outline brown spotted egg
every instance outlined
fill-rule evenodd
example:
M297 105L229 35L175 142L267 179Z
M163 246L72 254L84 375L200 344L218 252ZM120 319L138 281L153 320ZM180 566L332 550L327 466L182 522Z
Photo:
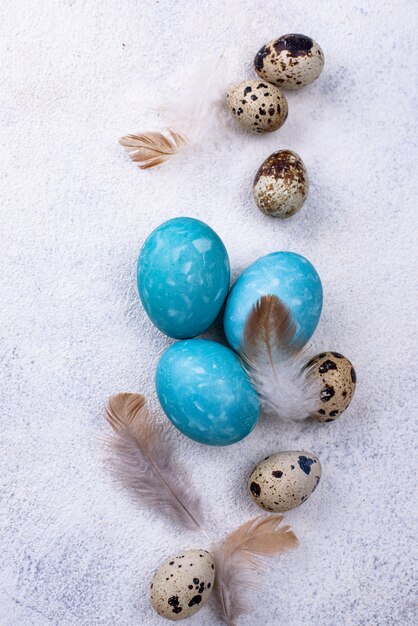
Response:
M269 42L260 49L254 60L254 66L257 73L261 78L285 89L295 90L310 84L318 78L323 68L324 62L324 55L319 45L309 37L299 34L287 34Z
M320 408L311 416L321 422L327 422L332 421L341 415L349 405L353 397L356 385L356 374L353 366L347 358L336 352L324 352L311 359L307 366L311 371L311 375L318 378L321 383Z
M295 153L289 150L280 150L269 156L262 164L257 172L253 185L253 195L258 208L267 215L284 218L292 216L301 208L307 196L309 186L308 175L302 159Z
M160 616L172 621L180 621L195 614L207 601L213 588L215 577L215 565L212 555L205 550L194 550L183 552L174 557L167 559L156 572L151 584L151 602L154 609Z
M261 81L251 80L245 80L231 86L226 96L226 103L228 109L239 124L248 130L256 133L269 132L276 130L282 126L286 119L288 114L288 107L286 99L280 90L275 86Z
M322 470L319 459L313 453L293 451L286 451L268 456L256 466L250 476L248 483L248 489L255 503L262 509L273 512L285 512L298 506L310 496L320 481Z

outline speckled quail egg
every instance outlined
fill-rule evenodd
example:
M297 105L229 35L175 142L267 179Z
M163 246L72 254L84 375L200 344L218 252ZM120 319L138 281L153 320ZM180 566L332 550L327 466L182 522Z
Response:
M284 218L292 216L301 208L308 194L309 182L305 166L301 158L295 153L289 150L280 150L270 155L263 163L257 172L253 185L253 191L254 199L259 209L267 215Z
M298 506L310 496L320 481L322 469L319 459L313 453L293 451L285 451L268 456L256 466L250 476L248 483L249 491L255 503L262 509L273 512L285 512Z
M168 559L157 569L151 584L151 602L154 609L160 616L172 621L180 621L195 614L207 601L213 588L215 577L215 565L212 555L205 550L192 549L181 553L174 557Z
M318 78L323 68L324 62L324 55L319 45L309 37L299 34L287 34L271 41L261 48L254 59L254 66L257 73L261 78L285 89L295 90L310 84Z
M318 377L321 383L320 404L321 407L312 416L321 422L327 422L332 421L342 414L349 405L353 397L356 385L356 374L353 366L347 358L336 352L324 352L313 358L306 366L310 368L312 376Z
M226 103L229 110L238 123L246 129L256 133L269 132L276 130L282 126L286 119L288 114L288 105L285 97L279 89L275 86L264 82L253 80L245 80L231 86L226 96Z

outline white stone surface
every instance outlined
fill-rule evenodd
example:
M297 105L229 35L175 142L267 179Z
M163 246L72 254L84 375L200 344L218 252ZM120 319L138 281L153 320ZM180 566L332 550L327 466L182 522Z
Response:
M282 248L307 255L322 276L325 299L322 319L312 342L313 352L337 349L356 364L359 384L350 410L334 424L279 425L265 419L247 440L228 449L205 448L187 440L167 424L167 435L204 495L211 534L219 537L259 512L245 490L247 477L254 464L269 453L291 449L315 451L324 466L321 484L306 504L286 515L302 542L299 550L271 561L259 581L255 615L240 620L239 625L328 626L407 626L417 620L413 589L416 524L416 450L414 442L417 336L414 324L414 290L417 133L416 118L417 12L414 0L375 2L371 0L323 2L318 0L198 2L182 0L43 0L3 0L0 7L1 232L0 385L1 392L0 453L0 626L157 626L163 622L152 610L148 596L149 581L160 561L182 549L208 547L204 538L183 532L130 502L105 473L99 437L108 431L101 411L107 395L120 390L144 392L157 412L153 375L157 359L170 341L153 328L139 304L135 284L135 265L139 247L150 230L169 217L185 214L206 220L221 236L229 251L234 277L258 256ZM159 117L154 109L187 87L188 78L224 49L233 81L252 76L251 59L263 43L286 32L302 32L317 40L325 52L325 69L319 80L303 91L288 94L290 117L280 132L258 137L238 131L193 150L158 170L141 172L131 165L115 141L123 133L152 128ZM285 221L267 219L252 203L252 177L267 155L280 148L294 149L305 161L311 181L310 196L300 213ZM189 624L215 626L222 624L208 605Z

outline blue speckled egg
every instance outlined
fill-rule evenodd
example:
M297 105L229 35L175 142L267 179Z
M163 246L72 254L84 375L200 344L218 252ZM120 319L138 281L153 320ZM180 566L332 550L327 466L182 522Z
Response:
M186 436L200 443L222 446L238 442L249 434L257 422L260 411L259 399L250 382L238 356L228 348L220 344L203 339L192 339L176 343L165 351L159 361L156 372L156 387L159 400L168 418Z
M174 338L184 338L193 337L207 330L215 320L224 302L229 288L230 272L228 256L224 245L218 235L206 224L193 218L179 217L167 221L154 230L146 240L139 255L137 277L139 294L143 305L152 322L165 334Z
M314 332L319 320L322 308L323 296L321 281L318 274L312 264L304 257L296 253L280 251L272 253L260 258L252 264L244 271L233 285L227 301L224 317L224 329L229 343L237 351L241 346L246 319L252 308L262 295L274 295L280 298L290 310L297 327L295 338L304 344L308 341Z

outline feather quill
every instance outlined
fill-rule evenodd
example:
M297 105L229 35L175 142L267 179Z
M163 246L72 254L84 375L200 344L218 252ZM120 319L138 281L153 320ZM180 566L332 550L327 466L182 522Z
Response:
M320 381L312 375L312 369L306 365L309 359L306 352L295 338L297 326L289 310L277 296L267 295L260 298L251 311L245 324L243 344L241 353L253 384L260 396L263 408L266 413L275 415L284 420L302 420L307 418L319 408L321 387Z
M121 138L119 142L129 154L132 160L136 163L140 169L147 169L164 163L183 150L187 145L199 142L204 136L209 134L213 136L219 125L224 131L228 124L224 104L224 54L221 54L207 72L200 69L198 79L188 81L192 88L179 102L170 106L162 107L160 110L166 113L167 127L163 132L153 131L127 135ZM207 80L202 84L200 79L202 75L208 76Z
M236 626L236 621L240 616L251 612L251 592L255 587L254 570L261 570L263 557L271 556L295 547L299 544L296 536L288 526L280 526L284 516L267 515L261 515L245 523L233 532L222 542L216 546L212 552L214 556L216 565L215 598L218 610L229 626Z
M106 407L106 416L116 435L108 440L111 452L109 463L111 471L115 477L130 493L134 500L141 504L158 510L187 528L202 530L202 512L200 499L195 493L189 479L173 461L170 448L162 436L162 428L151 417L147 409L144 396L131 393L121 393L110 397Z

